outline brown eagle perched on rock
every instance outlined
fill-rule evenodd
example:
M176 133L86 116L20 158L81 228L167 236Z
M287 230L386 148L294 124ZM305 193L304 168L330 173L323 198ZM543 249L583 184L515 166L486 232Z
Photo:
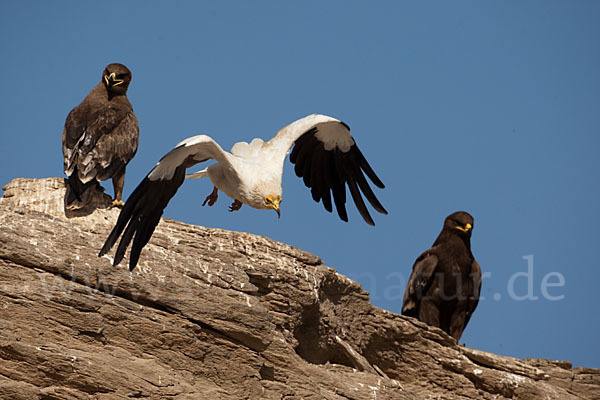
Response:
M446 218L441 232L431 248L420 255L414 263L412 273L407 284L403 301L402 314L416 318L432 326L439 327L458 341L478 304L482 278L480 268L471 251L470 239L474 223L473 217L467 212L460 211L452 214Z
M131 71L122 64L114 63L109 65L103 70L101 82L95 86L81 103L70 111L65 122L62 138L62 145L64 160L64 171L68 178L67 190L65 196L65 208L71 210L84 208L89 200L85 193L90 187L98 185L98 182L112 179L114 190L113 206L123 206L122 195L126 166L136 153L139 139L139 125L131 104L126 95L132 76Z

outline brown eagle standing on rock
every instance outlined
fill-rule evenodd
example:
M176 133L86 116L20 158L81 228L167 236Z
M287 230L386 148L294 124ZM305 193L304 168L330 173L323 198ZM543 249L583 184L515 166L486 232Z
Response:
M470 240L474 222L473 216L466 212L460 211L452 214L446 218L441 232L431 248L419 256L413 266L413 270L408 282L403 299L402 314L416 318L432 326L439 327L458 341L469 321L478 303L481 286L481 270L471 251Z
M68 114L62 136L62 145L64 160L64 171L68 178L67 190L65 196L65 209L73 210L85 207L88 201L86 194L88 188L98 185L98 181L113 180L114 194L113 206L123 206L122 195L126 166L135 154L138 146L139 132L138 120L126 95L132 76L130 70L122 64L112 63L103 70L101 82L93 88L83 101Z

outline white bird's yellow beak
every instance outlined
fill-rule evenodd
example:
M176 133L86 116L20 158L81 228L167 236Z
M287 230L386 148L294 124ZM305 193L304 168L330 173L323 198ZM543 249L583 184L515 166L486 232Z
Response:
M282 200L281 196L277 195L269 195L265 197L265 203L266 207L275 210L278 216L279 219L280 217L280 205Z

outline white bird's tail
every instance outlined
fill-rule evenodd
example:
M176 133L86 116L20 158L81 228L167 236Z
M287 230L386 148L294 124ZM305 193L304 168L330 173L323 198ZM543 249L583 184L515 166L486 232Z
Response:
M186 174L185 177L187 179L198 179L207 176L207 168L206 168L202 170L191 174Z

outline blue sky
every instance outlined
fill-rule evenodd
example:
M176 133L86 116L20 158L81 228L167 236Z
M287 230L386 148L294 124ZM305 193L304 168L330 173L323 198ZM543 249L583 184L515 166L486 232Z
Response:
M264 235L317 254L330 266L361 283L377 306L400 313L403 290L415 258L433 243L447 214L466 209L476 218L471 248L486 274L480 303L461 341L475 348L510 356L564 359L581 366L600 367L600 349L597 345L600 268L598 259L600 112L600 3L591 1L356 2L352 1L172 2L140 1L66 2L4 1L0 3L1 89L0 181L2 185L17 177L62 176L61 132L67 114L99 80L105 64L120 61L134 72L128 95L140 122L139 152L128 167L125 190L126 197L160 157L183 138L201 133L209 134L226 148L254 137L269 138L281 127L312 112L329 114L348 123L357 142L387 188L376 192L390 215L374 215L376 227L366 226L352 206L347 225L315 203L286 161L282 215L243 207L237 214L226 211L230 201L223 194L213 208L199 206L213 186L206 180L192 180L183 186L165 212L165 216L195 224ZM532 287L531 299L522 299Z

